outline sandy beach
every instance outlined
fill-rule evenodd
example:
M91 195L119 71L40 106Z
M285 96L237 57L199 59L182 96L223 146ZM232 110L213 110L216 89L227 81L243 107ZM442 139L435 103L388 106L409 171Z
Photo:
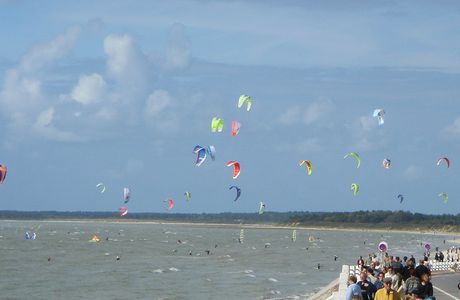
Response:
M316 226L300 226L288 225L266 224L241 224L219 223L189 222L180 222L157 220L116 220L94 219L56 219L51 220L0 220L0 221L19 222L27 222L34 223L38 222L53 223L97 223L120 224L146 224L159 225L163 224L168 225L183 225L201 227L229 228L262 229L268 230L273 229L306 230L329 231L356 232L384 232L407 233L414 234L437 235L449 235L456 238L447 240L450 242L460 244L460 232L455 232L438 230L434 232L426 230L407 230L387 228L365 229L358 227L355 228L351 227L346 228L342 227Z

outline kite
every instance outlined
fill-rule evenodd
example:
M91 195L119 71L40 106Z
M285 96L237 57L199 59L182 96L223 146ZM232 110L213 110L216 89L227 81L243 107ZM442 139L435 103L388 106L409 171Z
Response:
M258 214L259 212L259 215L263 214L265 210L266 207L264 203L262 202L260 202L259 210Z
M226 166L229 167L233 166L233 179L236 179L240 174L240 164L238 162L231 160L227 162Z
M387 252L388 248L388 246L387 242L383 241L381 242L380 242L378 246L378 250L381 252Z
M35 240L37 236L38 235L34 232L33 231L31 235L29 232L26 232L25 235L25 239L28 240Z
M347 154L344 156L344 160L345 159L350 156L354 157L357 163L357 168L361 167L360 166L361 161L360 157L357 153L353 152L351 152Z
M232 121L231 135L234 136L238 135L239 131L241 127L241 123L238 123L240 122L233 120L235 121Z
M213 145L209 145L208 147L207 145L206 151L209 156L210 156L213 161L215 160L216 150L214 146Z
M312 165L310 161L308 160L301 160L299 164L299 166L301 166L305 164L307 169L307 174L310 175L312 174Z
M401 194L400 194L397 196L400 201L400 203L402 203L404 199L404 196Z
M130 195L130 191L128 187L127 189L125 186L123 193L124 202L125 204L129 202L131 194Z
M7 167L4 165L0 165L0 184L3 183L4 179L5 180L7 172Z
M128 213L128 208L124 206L123 206L119 208L119 213L121 217L126 216Z
M450 160L446 157L442 157L438 159L436 164L437 164L438 167L440 165L442 161L445 161L446 163L447 168L451 167L450 166Z
M350 188L353 193L353 196L356 196L358 194L359 190L359 185L355 183L352 183L351 186L351 188Z
M244 94L240 96L238 102L238 108L240 108L242 107L245 102L247 106L246 108L248 112L249 111L250 111L252 104L252 100L250 96Z
M239 187L235 186L230 186L229 190L234 189L236 189L236 199L235 197L234 201L237 201L241 195L241 189Z
M92 238L92 239L89 240L89 242L100 242L100 239L95 233Z
M171 199L166 199L168 200L164 200L162 201L167 203L167 210L171 210L174 206L175 204L173 200Z
M385 158L382 162L382 164L385 169L389 169L391 164L391 160L387 158Z
M211 131L214 132L222 132L223 130L224 124L224 120L220 118L214 117L212 120L211 127Z
M191 193L187 191L184 193L184 195L187 201L189 201L191 197Z
M382 109L375 109L373 113L373 117L377 117L378 119L378 123L379 125L383 125L384 123L384 119L385 111Z
M443 198L443 202L446 203L448 202L448 194L446 193L441 193L439 194L438 195L438 196Z
M196 154L197 154L197 156L195 164L197 166L199 166L205 161L206 157L206 149L198 145L197 144L194 148L193 152Z
M98 183L96 186L97 188L101 188L100 193L104 193L106 190L106 186L102 183Z

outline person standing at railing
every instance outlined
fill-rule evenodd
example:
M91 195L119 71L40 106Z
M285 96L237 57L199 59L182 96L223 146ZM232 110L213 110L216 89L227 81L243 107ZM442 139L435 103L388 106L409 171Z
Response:
M346 300L349 300L356 299L356 297L360 297L357 299L362 299L362 297L361 293L362 293L361 289L357 283L357 277L353 275L350 275L348 278L347 286L348 285L346 296Z

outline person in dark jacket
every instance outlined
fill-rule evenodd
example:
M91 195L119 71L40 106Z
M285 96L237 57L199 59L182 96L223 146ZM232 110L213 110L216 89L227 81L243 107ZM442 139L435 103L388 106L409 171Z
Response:
M360 287L362 291L362 294L363 300L372 300L376 291L376 289L374 285L369 281L367 279L367 273L368 272L364 271L360 273L360 281L357 283Z

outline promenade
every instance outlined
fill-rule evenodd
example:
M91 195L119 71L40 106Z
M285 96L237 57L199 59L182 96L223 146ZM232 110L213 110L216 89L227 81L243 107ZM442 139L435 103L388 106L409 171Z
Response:
M460 282L460 269L457 268L456 273L449 270L454 263L446 262L432 262L432 282L435 296L437 300L460 300L460 289L458 289L458 285ZM359 270L357 266L343 265L342 267L342 271L338 279L335 280L309 299L316 300L343 300L345 297L347 286L347 277L352 274L359 276Z
M460 282L460 273L443 273L433 274L431 282L432 282L434 290L434 294L437 300L460 300L460 290L458 289L458 285Z

